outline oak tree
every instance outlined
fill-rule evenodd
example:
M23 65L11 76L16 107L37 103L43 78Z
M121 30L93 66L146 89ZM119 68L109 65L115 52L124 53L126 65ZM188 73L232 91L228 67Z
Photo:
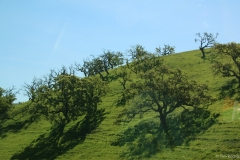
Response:
M171 54L175 53L175 46L166 45L165 44L163 48L160 47L156 48L156 53L162 56L170 55Z
M217 52L221 57L221 59L219 60L215 60L215 62L213 66L214 73L216 74L220 74L224 77L235 77L238 81L238 87L240 90L240 44L234 43L236 42L230 42L232 43L222 44L217 44L216 43L215 48L218 52Z
M188 107L196 108L199 107L206 107L211 104L213 99L207 94L208 90L207 86L203 84L199 84L195 81L191 80L188 80L187 76L180 71L179 69L175 70L170 69L164 65L160 65L153 68L145 72L139 72L138 76L140 80L136 82L131 82L130 87L125 90L126 97L129 97L128 101L129 103L127 108L126 108L120 113L116 122L117 123L124 121L130 121L138 114L143 114L149 111L153 111L157 113L159 117L160 124L160 128L163 129L167 136L169 136L169 130L167 122L167 116L178 108L188 109Z
M124 62L123 54L120 52L104 51L102 55L100 55L101 60L104 62L104 67L108 69L112 69L119 66L123 64Z
M216 42L216 39L218 35L218 32L215 37L212 33L210 33L204 32L202 36L200 33L198 33L196 34L197 38L195 38L195 42L200 42L199 49L200 50L202 54L202 58L205 58L205 53L207 53L203 50L206 48L213 47Z
M85 115L86 119L88 119L96 113L98 105L101 101L101 97L105 94L105 83L98 78L93 76L88 78L83 78L81 79L75 75L75 71L71 68L68 70L63 66L61 70L57 71L52 70L50 74L46 76L42 79L34 79L31 85L25 84L25 90L27 94L32 102L32 107L29 111L33 114L36 114L37 117L44 116L55 126L59 128L59 137L61 137L63 133L64 129L67 124L81 116Z
M138 74L140 72L145 72L157 66L162 64L163 59L160 59L158 54L151 53L146 51L141 45L138 45L129 50L129 52L131 56L132 57L130 61L128 59L127 64L127 66L130 70L136 74Z

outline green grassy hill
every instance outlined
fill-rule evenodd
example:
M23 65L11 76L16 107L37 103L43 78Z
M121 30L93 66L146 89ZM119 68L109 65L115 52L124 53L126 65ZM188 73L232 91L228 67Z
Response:
M89 134L84 134L81 125L71 122L67 127L61 148L55 148L51 144L51 140L54 139L54 132L51 133L49 122L42 118L38 123L29 123L28 117L23 117L16 122L10 120L4 123L0 132L0 159L26 159L29 157L35 157L31 159L91 159L95 160L99 159L103 160L112 159L110 160L121 159L142 159L146 158L151 159L204 159L227 158L230 156L240 156L240 104L235 103L234 95L229 84L233 78L224 78L217 76L213 76L211 68L211 60L202 60L200 51L191 51L163 57L165 64L172 68L179 68L188 75L189 78L208 85L210 89L210 94L219 100L208 108L209 113L219 115L215 121L202 129L197 124L190 122L185 122L197 131L187 137L183 138L179 137L183 132L177 125L185 120L179 114L181 110L175 112L170 116L169 121L177 138L174 149L161 145L155 145L154 137L158 137L158 144L165 140L161 138L160 133L155 132L158 121L157 114L152 112L148 113L142 117L137 117L129 123L118 125L114 125L116 118L123 107L117 107L114 103L121 94L122 87L119 82L115 80L109 83L109 91L101 103L100 108L105 108L108 113L100 118L98 127ZM21 110L27 103L17 105L16 109ZM132 75L132 79L137 78Z

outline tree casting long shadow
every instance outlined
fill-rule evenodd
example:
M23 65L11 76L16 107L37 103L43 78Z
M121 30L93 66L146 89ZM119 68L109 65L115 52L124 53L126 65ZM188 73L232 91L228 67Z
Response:
M77 122L76 124L66 131L62 137L59 137L59 129L60 131L62 126L55 127L52 130L49 134L44 134L40 136L35 140L31 142L31 144L24 149L24 150L19 153L17 153L10 158L13 159L35 159L33 160L40 159L54 159L58 156L63 154L77 145L83 143L86 137L86 135L90 133L99 126L99 125L104 119L106 114L107 114L104 109L100 109L102 110L99 110L93 115L91 117L87 116L82 120ZM61 139L60 143L59 139Z
M162 128L159 128L158 120L154 121L155 120L149 120L143 121L133 127L129 128L119 135L119 138L112 142L111 145L116 146L126 146L126 150L124 150L120 156L123 158L132 159L137 159L148 158L166 148L173 148L173 151L175 146L179 146L185 144L187 145L190 140L194 139L195 136L201 132L208 129L210 126L216 122L216 118L220 115L218 114L211 114L209 111L201 109L196 109L192 111L185 110L177 116L175 116L168 118L168 122L173 142L173 146L168 143L169 141L164 133Z

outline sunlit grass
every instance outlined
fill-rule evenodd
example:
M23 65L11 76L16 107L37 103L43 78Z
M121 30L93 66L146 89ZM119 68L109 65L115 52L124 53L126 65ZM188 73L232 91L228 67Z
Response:
M240 133L240 128L239 124L240 120L240 110L234 108L234 97L231 99L227 97L219 98L221 86L225 85L232 78L223 78L219 76L213 76L211 68L212 63L208 60L201 59L201 52L197 50L171 55L164 57L164 63L173 68L179 68L191 79L195 80L200 83L208 84L210 89L210 94L218 100L207 109L212 113L221 114L217 119L219 121L208 128L208 129L198 133L192 137L190 137L172 150L167 147L151 155L148 159L215 159L218 155L239 154L240 142L239 143ZM157 123L159 122L156 113L150 112L140 118L139 115L129 123L118 125L113 125L116 119L123 107L116 107L115 102L121 94L122 87L117 79L109 83L109 90L107 96L104 97L99 108L105 108L107 113L109 112L99 126L89 134L87 134L83 142L72 146L62 154L57 155L56 159L101 159L108 160L127 158L132 159L138 159L138 156L130 155L123 157L123 153L129 153L126 145L120 146L111 145L119 136L121 134L131 127L138 125L143 121L153 121ZM32 123L28 126L22 123L28 118L26 117L15 122L11 120L2 125L6 127L12 124L13 128L1 133L0 142L0 159L9 159L14 155L21 152L40 136L49 133L50 131L51 124L43 118L37 123ZM71 123L66 127L66 131L73 126L74 126L77 121ZM151 140L152 135L148 134L145 135L146 140ZM21 104L16 107L17 111L24 106L24 104ZM177 110L172 114L176 114L182 112L182 110ZM136 80L136 76L133 74L131 79Z

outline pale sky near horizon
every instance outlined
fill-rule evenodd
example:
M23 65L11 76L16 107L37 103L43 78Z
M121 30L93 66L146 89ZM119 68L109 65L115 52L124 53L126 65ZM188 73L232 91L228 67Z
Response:
M132 46L138 44L144 46L146 50L153 52L156 47L168 44L175 47L176 52L180 52L198 49L199 44L194 42L197 32L201 33L206 32L215 34L219 33L217 40L219 43L240 42L240 22L239 18L240 12L240 1L238 0L168 0L151 0L147 1L141 0L124 0L120 1L114 0L36 0L0 0L0 87L7 89L14 85L17 89L21 89L24 83L30 83L34 77L40 78L49 73L50 69L60 69L63 65L67 67L76 63L82 63L83 59L90 58L90 55L99 55L104 50L119 51L125 53ZM29 99L21 92L17 97L17 101L25 101Z

